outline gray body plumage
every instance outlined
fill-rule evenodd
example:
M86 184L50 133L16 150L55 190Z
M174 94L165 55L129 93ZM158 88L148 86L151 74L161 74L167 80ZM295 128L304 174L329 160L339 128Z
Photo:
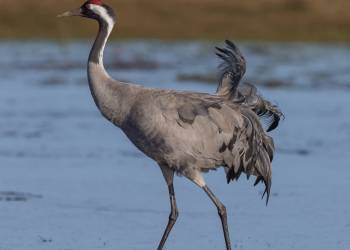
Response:
M227 173L228 181L239 177L242 172L257 176L264 181L268 192L270 187L271 179L271 162L273 151L273 141L264 131L256 115L251 109L224 99L215 95L170 91L154 89L140 89L139 97L131 106L130 111L120 126L133 143L142 151L161 165L169 167L177 173L191 178L209 170L224 166Z
M116 20L112 9L98 1L90 1L86 2L79 10L64 13L62 16L77 15L97 20L99 24L99 32L89 56L88 67L88 77L91 93L98 108L104 117L123 130L136 147L159 164L168 186L171 205L171 211L168 224L157 250L161 250L178 216L173 185L174 173L184 176L194 182L204 190L217 207L222 223L227 249L232 249L229 237L226 210L223 204L218 200L205 183L202 173L222 167L225 169L228 182L239 178L244 172L248 177L252 175L257 177L255 184L264 182L268 201L271 185L271 162L273 158L274 148L273 140L264 129L259 118L266 117L270 119L268 131L276 128L282 114L277 108L258 94L255 87L249 84L239 84L246 70L245 60L236 46L231 41L226 41L227 48L217 48L217 54L223 60L220 66L220 78L217 92L212 94L188 92L149 88L134 84L122 82L112 79L106 71L103 64L103 52L108 38Z
M123 130L128 137L141 151L154 160L162 167L167 167L179 174L191 178L201 178L201 173L223 166L227 174L227 181L238 179L242 173L257 176L257 184L260 180L265 183L267 196L269 196L271 184L271 161L273 157L274 146L272 138L265 132L259 120L259 111L257 107L259 103L254 99L264 100L253 91L247 91L249 85L243 85L241 92L236 88L229 88L229 82L224 86L230 90L225 90L227 94L220 94L220 86L217 94L198 93L146 88L136 84L124 83L111 79L105 71L102 64L90 62L88 72L91 91L95 101L100 110L105 117ZM238 94L240 96L239 101L231 97ZM223 76L223 81L227 80Z
M195 178L203 172L223 166L227 174L227 179L232 180L239 177L243 173L256 176L265 183L268 194L271 183L271 166L270 162L273 156L273 141L265 132L259 121L257 114L248 106L233 102L220 96L215 95L187 92L181 92L158 89L145 88L138 85L122 83L111 79L104 74L99 66L91 66L101 70L92 70L88 71L95 74L89 78L92 92L97 105L104 116L113 123L122 129L135 146L163 167L168 167L178 174L191 178Z

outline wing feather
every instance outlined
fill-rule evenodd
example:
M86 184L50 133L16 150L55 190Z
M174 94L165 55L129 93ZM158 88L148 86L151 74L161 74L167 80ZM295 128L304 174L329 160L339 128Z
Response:
M246 71L246 61L239 49L233 42L226 40L226 47L222 48L216 47L216 54L222 61L219 67L219 83L217 91L217 95L221 96L227 100L230 100L236 103L240 103L249 107L260 117L265 119L267 122L267 132L274 130L278 125L280 120L284 117L282 113L277 107L257 93L256 87L248 83L240 84L240 82Z
M236 45L230 41L226 39L226 48L222 48L216 47L217 52L216 53L217 56L222 59L222 63L219 66L219 85L217 90L217 94L222 95L230 95L235 93L238 85L244 75L246 71L246 63L245 59L240 51Z

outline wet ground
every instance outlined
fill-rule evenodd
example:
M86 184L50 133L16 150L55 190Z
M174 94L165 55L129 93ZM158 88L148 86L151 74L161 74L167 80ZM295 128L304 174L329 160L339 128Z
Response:
M88 90L85 67L90 44L86 42L63 44L38 42L34 43L2 42L0 46L0 87L0 250L41 250L155 249L167 222L169 207L166 186L159 169L154 162L142 155L119 130L104 120L98 112ZM277 131L273 133L277 150L273 168L273 184L271 201L267 208L260 198L263 187L252 188L253 180L247 182L244 177L237 183L227 185L223 171L212 172L206 176L208 184L227 207L232 241L236 249L272 249L345 250L350 248L350 198L348 191L350 180L350 63L350 47L342 45L266 44L239 43L248 62L247 80L256 83L263 94L281 107L286 117ZM139 83L148 86L207 92L215 92L215 74L218 61L213 54L213 43L167 43L151 42L125 42L112 44L107 50L106 67L115 78ZM175 186L180 214L179 219L168 241L166 249L224 249L224 242L217 212L203 192L183 178L176 178Z

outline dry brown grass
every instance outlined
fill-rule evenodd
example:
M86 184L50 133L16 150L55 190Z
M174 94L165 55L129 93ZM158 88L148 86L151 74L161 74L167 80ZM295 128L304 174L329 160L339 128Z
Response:
M177 39L220 39L225 38L271 40L297 40L350 41L350 0L252 0L243 1L239 0L105 0L117 10L119 22L118 29L114 36L125 38L154 38ZM61 39L72 38L91 37L97 28L88 21L83 21L76 18L72 20L61 20L54 17L64 10L79 6L83 1L71 0L47 0L43 1L33 0L16 0L8 1L0 0L0 37L7 38L57 38Z

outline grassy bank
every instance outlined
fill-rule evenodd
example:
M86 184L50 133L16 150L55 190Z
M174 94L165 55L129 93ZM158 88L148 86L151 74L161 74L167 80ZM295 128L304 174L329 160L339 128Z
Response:
M350 7L350 0L335 0L331 1L321 0L252 0L248 1L228 0L105 0L117 10L119 22L118 31L114 33L114 37L127 38L195 39L217 39L228 38L258 40L271 40L286 41L293 40L316 41L350 41L350 16L348 11ZM0 0L0 38L45 38L58 39L91 37L96 32L96 26L89 21L76 18L69 20L65 20L54 18L58 13L81 5L82 1L70 0L47 0L43 1L33 0L18 0L6 1Z

